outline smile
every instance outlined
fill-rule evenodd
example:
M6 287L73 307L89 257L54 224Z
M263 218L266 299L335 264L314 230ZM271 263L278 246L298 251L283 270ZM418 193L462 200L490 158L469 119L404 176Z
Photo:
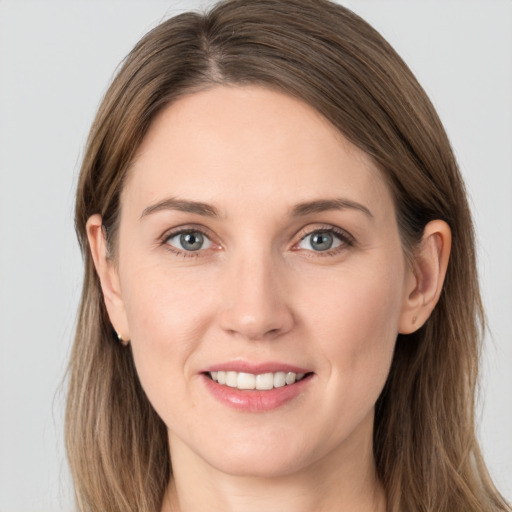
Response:
M279 388L291 385L302 380L306 374L304 373L286 372L282 371L257 374L243 372L229 371L212 371L207 373L212 380L222 385L241 390L271 390L275 388Z

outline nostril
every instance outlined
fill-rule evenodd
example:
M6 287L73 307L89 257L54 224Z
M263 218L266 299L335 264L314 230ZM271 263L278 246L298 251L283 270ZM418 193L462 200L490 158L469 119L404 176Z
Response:
M245 285L246 290L239 289L239 282L236 290L230 288L222 299L226 301L217 317L220 326L223 330L231 335L236 334L249 340L254 340L272 339L290 330L294 324L294 316L286 301L282 300L269 289L271 285L258 287ZM269 288L266 293L260 288Z

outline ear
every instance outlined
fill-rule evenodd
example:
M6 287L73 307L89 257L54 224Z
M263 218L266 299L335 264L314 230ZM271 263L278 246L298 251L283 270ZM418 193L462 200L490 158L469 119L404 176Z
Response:
M92 257L101 285L106 308L113 327L122 340L128 341L130 337L124 303L122 298L118 271L114 261L109 257L105 232L102 223L102 218L98 213L90 217L87 222L86 227L87 234Z
M451 247L451 231L447 223L441 220L433 220L426 225L423 236L418 248L415 249L412 266L406 279L406 285L402 310L399 322L399 334L409 334L420 328L428 319L439 299L447 269Z

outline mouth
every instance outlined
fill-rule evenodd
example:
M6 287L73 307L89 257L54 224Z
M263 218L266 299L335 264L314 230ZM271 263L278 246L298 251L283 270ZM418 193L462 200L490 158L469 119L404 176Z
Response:
M211 396L224 405L241 412L250 412L254 413L274 410L288 403L293 402L295 398L305 394L313 387L315 373L307 369L281 363L274 363L252 364L238 361L228 363L228 362L205 369L201 372L204 383Z
M223 386L245 391L255 390L262 391L269 391L274 389L292 385L301 381L312 373L299 373L290 371L286 371L269 372L256 374L244 372L230 371L224 371L220 370L216 371L205 372L205 375L215 382Z

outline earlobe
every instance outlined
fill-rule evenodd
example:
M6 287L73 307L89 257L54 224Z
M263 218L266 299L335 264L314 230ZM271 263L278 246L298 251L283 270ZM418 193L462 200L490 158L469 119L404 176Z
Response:
M101 285L106 308L111 322L117 334L124 340L129 340L129 333L124 304L121 294L120 284L118 272L114 263L109 256L105 232L103 227L101 215L95 214L90 217L87 222L86 228L91 254Z
M428 223L425 227L421 242L414 252L413 267L409 271L406 281L403 306L399 324L399 333L404 334L409 334L420 328L430 316L439 299L446 274L451 247L451 231L447 223L441 220L435 220Z

